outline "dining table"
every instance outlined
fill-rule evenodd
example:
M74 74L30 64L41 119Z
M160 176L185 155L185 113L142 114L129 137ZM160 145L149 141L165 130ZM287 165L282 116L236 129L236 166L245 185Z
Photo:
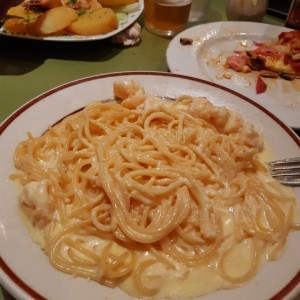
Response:
M171 39L159 36L147 31L144 25L142 12L137 21L141 26L140 42L132 46L125 46L118 44L113 44L111 38L95 40L72 42L50 41L0 36L0 122L4 122L14 111L35 97L55 87L80 78L100 74L127 71L152 71L169 72L166 56L166 51ZM212 0L210 13L208 18L204 23L212 22L227 21L226 12L226 0ZM285 20L284 16L274 14L267 11L262 22L267 24L284 26ZM14 299L5 289L0 287L0 300ZM188 27L198 25L203 23L189 23ZM295 130L298 135L300 132Z

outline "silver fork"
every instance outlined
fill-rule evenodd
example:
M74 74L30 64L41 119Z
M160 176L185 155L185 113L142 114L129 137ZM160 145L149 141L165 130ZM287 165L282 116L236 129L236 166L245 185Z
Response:
M273 177L277 179L281 184L295 186L300 186L300 157L294 157L296 158L291 158L272 161L267 163L272 176Z

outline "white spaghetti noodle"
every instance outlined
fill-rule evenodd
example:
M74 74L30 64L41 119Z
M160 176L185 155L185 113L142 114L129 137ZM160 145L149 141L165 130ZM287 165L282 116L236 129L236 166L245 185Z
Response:
M59 123L49 128L42 136L34 137L29 133L27 139L19 144L15 152L15 165L20 172L12 175L23 187L20 203L33 228L42 231L43 238L42 246L54 267L63 272L93 280L111 287L119 286L136 297L169 296L194 296L208 292L199 287L191 294L170 294L165 287L176 277L181 283L188 282L196 270L208 271L219 282L212 289L234 287L247 281L256 275L262 262L267 259L276 259L284 245L289 231L296 228L296 202L294 198L286 195L283 188L273 180L259 158L259 154L263 149L263 137L250 125L246 124L238 114L223 107L214 106L204 98L181 97L174 101L164 101L156 97L147 96L136 82L115 82L115 94L122 98L123 102L93 102L81 111L67 117ZM242 251L248 263L242 269L236 270L232 258L237 251Z

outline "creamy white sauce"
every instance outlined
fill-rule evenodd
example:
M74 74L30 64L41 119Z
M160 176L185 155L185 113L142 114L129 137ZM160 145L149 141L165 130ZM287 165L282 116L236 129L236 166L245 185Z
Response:
M237 287L237 284L228 282L221 277L216 268L216 261L212 261L208 266L204 266L192 269L182 265L170 259L176 269L167 268L163 263L158 263L148 268L144 275L144 284L149 288L158 290L153 298L163 299L168 298L180 298L187 299L210 293L217 290ZM234 277L244 275L249 269L253 259L252 254L251 241L245 240L239 244L234 249L226 258L224 265L226 273ZM30 232L33 240L43 248L45 244L45 233L47 226L43 229L33 225L25 215L24 221ZM223 218L222 216L223 231L225 236L230 238L234 230L233 209L218 208L222 210ZM31 195L29 200L38 205L42 205L43 210L40 211L45 212L43 204L45 196L43 186L35 185L37 186L31 186L30 193L23 193L23 202L24 200L24 195ZM145 298L136 287L132 276L123 281L119 287L134 297ZM101 252L108 242L97 237L85 241L85 247L94 251ZM265 151L260 154L260 160L267 161L273 159L273 155L269 148L265 146ZM265 263L272 249L268 248L264 252L260 253L259 263L260 267ZM145 260L151 259L151 255L147 252L140 252L137 259L141 262ZM114 245L114 252L117 255L123 252L124 248ZM294 196L292 190L283 186L283 190L287 195ZM227 247L221 247L220 252L221 250Z

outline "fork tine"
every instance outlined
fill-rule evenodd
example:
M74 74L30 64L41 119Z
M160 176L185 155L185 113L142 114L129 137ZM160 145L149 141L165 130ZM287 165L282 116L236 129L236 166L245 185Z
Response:
M277 165L273 166L272 165L268 168L272 171L277 171L292 170L296 170L294 171L300 170L300 163L298 164L289 164L277 166L275 166Z
M279 173L275 172L271 172L271 175L274 177L291 176L290 177L294 176L294 177L296 176L300 176L300 172L291 172L287 170L285 172L281 172Z
M273 161L267 163L272 177L276 178L280 183L287 185L296 186L300 186L300 157L293 157L295 158L291 158Z
M268 165L275 166L282 166L292 164L296 164L297 166L298 162L300 165L300 157L293 157L295 158L290 158L286 159L276 160L268 162Z
M296 158L291 158L287 159L279 160L268 162L269 168L271 171L282 170L300 169L300 157L294 157Z
M295 186L300 186L300 178L288 179L287 177L283 177L281 178L277 178L277 181L282 184L284 185Z
M300 162L300 157L294 157L292 158L283 159L271 161L270 160L269 164L282 164L291 163Z

